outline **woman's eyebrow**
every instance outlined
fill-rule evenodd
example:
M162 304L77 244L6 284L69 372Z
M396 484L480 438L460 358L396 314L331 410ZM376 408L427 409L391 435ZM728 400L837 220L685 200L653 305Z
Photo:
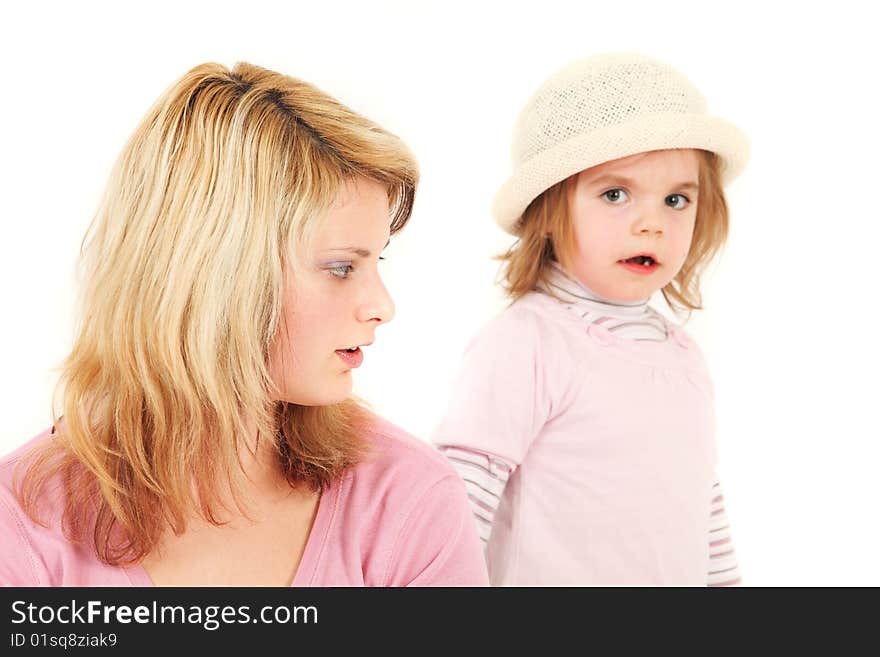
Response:
M370 256L372 254L369 250L358 247L338 247L336 248L327 249L330 251L342 251L354 253L357 255L365 258Z
M328 251L344 251L354 253L360 257L367 258L371 256L371 251L368 250L361 247L340 247L328 249ZM390 244L390 237L388 241L383 249Z
M590 186L602 186L606 184L612 184L633 187L637 186L634 180L623 176L611 174L605 174L598 177L593 180L587 181ZM698 183L694 181L686 181L670 186L670 188L677 189L698 191L699 187Z

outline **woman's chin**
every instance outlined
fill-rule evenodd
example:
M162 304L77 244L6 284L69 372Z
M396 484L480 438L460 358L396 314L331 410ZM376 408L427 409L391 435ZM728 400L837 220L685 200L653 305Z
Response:
M350 373L346 375L340 375L338 381L319 386L317 385L294 394L285 395L284 401L302 406L327 406L341 403L351 397L353 391L352 380Z

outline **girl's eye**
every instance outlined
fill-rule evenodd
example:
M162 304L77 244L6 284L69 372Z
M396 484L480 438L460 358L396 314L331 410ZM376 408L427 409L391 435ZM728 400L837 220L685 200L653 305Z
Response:
M666 199L666 204L675 209L684 209L691 201L685 196L681 194L671 194Z
M623 202L628 198L627 194L624 190L617 188L606 191L601 196L613 204L619 204Z
M343 279L348 278L350 274L354 271L354 267L349 263L341 264L337 266L331 267L328 270L332 276Z

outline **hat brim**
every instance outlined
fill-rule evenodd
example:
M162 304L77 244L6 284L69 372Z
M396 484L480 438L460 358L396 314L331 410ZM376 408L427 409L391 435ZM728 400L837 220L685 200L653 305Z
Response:
M736 126L720 118L699 114L683 114L670 112L639 117L627 122L574 137L540 153L517 168L495 195L492 212L496 223L509 234L518 235L518 221L529 204L540 194L557 183L581 171L606 162L643 152L670 149L702 149L716 153L722 160L722 180L726 185L740 174L749 158L750 151L749 140Z

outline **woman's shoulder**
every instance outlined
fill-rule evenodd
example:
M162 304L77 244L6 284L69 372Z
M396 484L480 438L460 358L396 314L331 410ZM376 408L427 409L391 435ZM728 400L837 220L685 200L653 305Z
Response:
M38 450L46 446L50 440L52 432L51 428L47 428L12 451L0 457L0 492L6 500L8 496L14 496L14 489L16 474L27 464L28 458Z
M355 468L359 477L378 481L393 482L397 485L418 485L425 482L435 482L449 476L456 476L454 471L442 454L426 441L419 439L388 420L377 415L371 415L364 432L369 446L368 457Z
M407 513L422 500L439 496L457 495L460 482L458 475L443 455L427 441L421 440L384 418L373 416L365 430L365 436L369 451L364 459L348 471L345 476L344 494L352 505L369 515L386 517L390 514ZM461 485L461 495L465 491Z
M372 586L437 585L474 585L486 583L485 568L462 481L442 454L430 445L383 418L373 415L365 432L371 451L367 458L349 470L339 488L340 496L333 504L333 541L323 557L326 569L340 559L349 564L345 569L360 569L365 584Z
M28 472L28 468L44 449L48 448L53 438L53 431L51 427L42 431L11 452L0 458L0 494L5 506L11 507L24 515L18 494ZM39 511L40 517L50 525L60 522L60 516L63 505L61 474L55 473L44 481L38 493L34 508Z
M0 585L43 585L49 583L43 563L42 553L48 550L50 546L63 541L58 520L60 503L56 492L61 488L53 481L43 488L37 503L44 525L36 523L27 515L18 498L17 491L30 455L47 444L52 431L47 428L16 449L0 458L0 526L4 539L0 548Z

